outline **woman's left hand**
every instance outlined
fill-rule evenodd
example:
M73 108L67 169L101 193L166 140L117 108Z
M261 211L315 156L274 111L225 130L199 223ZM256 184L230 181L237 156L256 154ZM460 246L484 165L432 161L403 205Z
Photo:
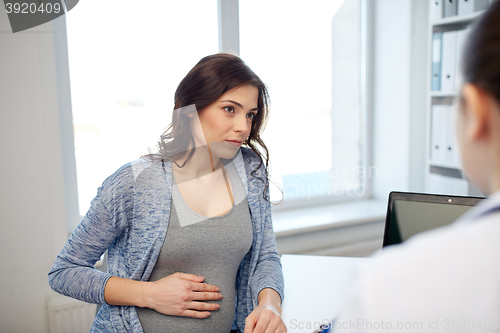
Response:
M264 289L259 296L259 304L250 314L246 319L244 333L286 333L287 329L281 317L281 310L279 300L279 296L273 289ZM277 301L274 293L278 296Z

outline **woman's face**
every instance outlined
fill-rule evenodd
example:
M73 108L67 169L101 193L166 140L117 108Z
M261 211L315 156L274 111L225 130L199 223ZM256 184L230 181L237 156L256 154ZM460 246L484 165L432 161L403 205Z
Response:
M196 115L194 115L192 128L195 140L197 146L208 144L213 155L220 158L229 159L233 158L243 142L245 142L249 135L252 127L252 122L258 111L257 109L259 92L257 87L247 84L228 91L221 96L213 103L198 112L199 123L196 119Z

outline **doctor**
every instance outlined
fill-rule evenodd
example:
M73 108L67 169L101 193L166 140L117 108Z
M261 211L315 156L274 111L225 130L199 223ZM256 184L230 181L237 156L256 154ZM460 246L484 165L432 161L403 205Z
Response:
M359 269L349 297L339 318L323 331L348 332L500 332L500 126L500 1L495 1L472 30L465 49L463 71L465 83L462 88L456 119L457 138L465 172L469 180L478 186L489 197L451 225L416 235L401 245L386 249L374 261Z

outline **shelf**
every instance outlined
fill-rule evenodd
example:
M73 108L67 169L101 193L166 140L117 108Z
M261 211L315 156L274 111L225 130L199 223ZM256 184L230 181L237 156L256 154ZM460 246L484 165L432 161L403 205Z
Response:
M455 165L451 165L443 163L436 163L430 162L428 169L428 172L432 174L438 174L443 176L448 177L459 179L465 179L464 174L462 170L459 166Z
M462 170L460 166L452 164L442 163L438 162L428 161L429 166L433 166L438 167L452 169L461 171Z
M449 92L435 91L431 91L430 94L431 97L458 97L458 93L456 92Z
M485 11L485 10L481 11L480 11L465 15L459 16L453 16L439 19L432 22L432 26L442 26L454 24L467 23L473 20L482 15Z

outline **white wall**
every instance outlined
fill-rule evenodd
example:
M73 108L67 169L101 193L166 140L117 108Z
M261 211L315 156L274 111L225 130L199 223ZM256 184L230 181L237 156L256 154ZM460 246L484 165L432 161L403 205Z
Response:
M373 179L373 194L376 199L387 200L389 191L423 191L425 160L425 112L427 68L425 60L427 55L427 0L380 0L375 2L374 15L374 68L373 79L374 83L373 100L373 165L377 167L378 177Z
M6 12L0 9L0 110L1 114L0 129L0 220L1 224L0 241L0 329L1 333L16 332L48 332L48 319L45 307L45 298L53 293L48 284L47 274L67 238L60 137L55 61L52 27L52 22L24 32L12 34Z

